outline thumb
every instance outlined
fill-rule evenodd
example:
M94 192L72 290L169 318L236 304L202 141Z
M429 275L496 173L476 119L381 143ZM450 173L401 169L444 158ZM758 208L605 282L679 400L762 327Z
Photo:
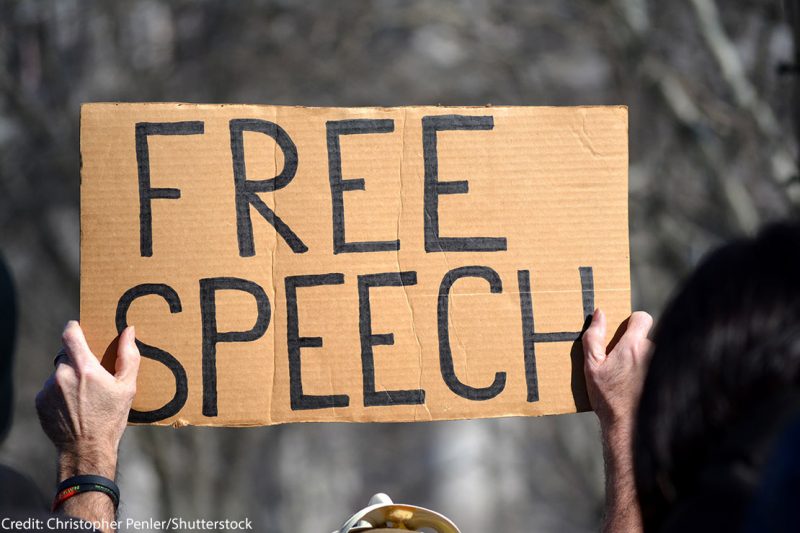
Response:
M135 381L137 376L140 362L140 354L135 341L135 330L133 326L128 326L120 335L115 366L115 376L118 380L125 381Z
M606 319L604 314L598 307L595 311L592 317L592 322L582 336L582 342L585 360L588 363L598 364L603 362L606 358L605 344L606 328Z

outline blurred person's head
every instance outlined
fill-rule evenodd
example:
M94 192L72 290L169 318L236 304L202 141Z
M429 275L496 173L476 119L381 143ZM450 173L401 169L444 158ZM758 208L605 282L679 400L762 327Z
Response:
M13 394L12 381L13 355L16 327L16 303L14 289L10 273L1 254L0 256L0 442L4 439L11 425Z
M639 405L634 448L636 484L646 531L707 529L726 530L725 525L740 525L745 519L753 494L757 491L777 433L800 413L800 223L769 226L754 238L735 241L712 253L693 273L663 313L654 336L655 347Z

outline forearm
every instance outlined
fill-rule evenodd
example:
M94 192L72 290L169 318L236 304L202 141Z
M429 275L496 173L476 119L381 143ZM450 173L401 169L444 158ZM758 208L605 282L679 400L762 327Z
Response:
M633 465L632 440L632 428L626 424L620 427L609 428L604 431L604 456L606 479L606 491L605 514L602 527L602 533L637 533L642 531L641 516L636 492Z
M59 509L67 515L78 518L94 524L100 524L104 533L111 533L115 531L108 526L116 519L116 510L114 504L109 496L100 492L93 491L78 494L65 501ZM59 454L58 477L59 483L71 477L81 475L97 475L105 477L113 481L115 477L117 457L115 452L76 454L63 452Z

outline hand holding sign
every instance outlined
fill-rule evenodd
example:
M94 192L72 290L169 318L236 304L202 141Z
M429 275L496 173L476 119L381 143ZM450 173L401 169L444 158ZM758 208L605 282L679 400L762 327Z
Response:
M36 398L36 406L43 429L62 455L62 467L65 458L76 469L81 462L90 463L95 467L99 465L111 465L110 472L102 472L108 477L114 477L117 449L126 425L129 409L136 391L136 381L140 360L140 355L135 344L135 333L132 327L124 330L118 340L113 374L106 370L88 347L81 328L77 322L71 320L66 326L62 336L63 348L54 361L55 369Z
M644 380L652 344L647 337L653 323L652 317L646 312L636 311L623 325L626 329L607 351L605 342L607 326L605 314L599 308L594 314L589 328L584 332L582 341L585 357L585 371L587 378L587 391L591 404L604 428L623 426L628 430L633 428L633 418Z

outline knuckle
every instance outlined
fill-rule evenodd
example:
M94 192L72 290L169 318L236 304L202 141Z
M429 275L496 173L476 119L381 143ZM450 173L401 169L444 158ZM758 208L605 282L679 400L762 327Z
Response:
M631 319L643 327L649 327L653 324L653 320L652 316L648 313L644 311L637 311L631 314Z
M582 337L582 342L585 347L593 345L599 342L599 331L594 327L589 327L584 333Z
M79 372L80 372L81 379L89 381L95 381L99 376L95 369L91 367L84 366L80 368Z
M59 365L54 372L53 378L56 384L60 384L64 382L67 378L68 373L66 365Z
M61 339L65 345L73 339L74 333L74 329L71 322L67 324L62 332Z
M56 385L59 389L63 390L67 388L71 387L74 382L74 373L71 368L67 365L59 365L59 367L55 370L53 378Z
M599 355L600 349L597 342L591 339L588 339L583 342L582 348L583 346L583 352L585 356L591 356L595 357Z

